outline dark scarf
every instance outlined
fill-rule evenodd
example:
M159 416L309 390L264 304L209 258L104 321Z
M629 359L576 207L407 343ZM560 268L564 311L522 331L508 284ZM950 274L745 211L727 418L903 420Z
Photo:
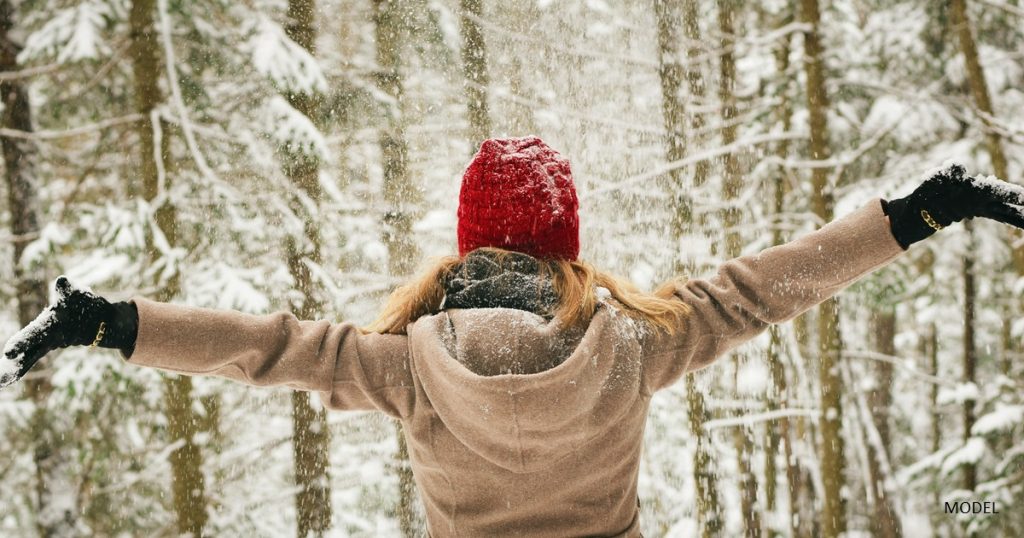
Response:
M445 296L441 309L456 308L509 308L529 311L549 319L553 317L558 301L550 275L540 275L540 265L536 259L526 254L511 252L500 257L493 252L478 250L469 254L462 263L455 267L444 282Z

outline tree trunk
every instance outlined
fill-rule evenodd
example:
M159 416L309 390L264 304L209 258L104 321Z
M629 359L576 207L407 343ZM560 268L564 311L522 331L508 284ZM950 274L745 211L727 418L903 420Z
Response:
M962 382L966 384L976 384L976 367L977 357L975 337L975 307L976 297L973 248L969 248L963 259L962 274L964 290L964 325L963 348L963 377ZM974 399L967 399L963 404L963 439L965 443L971 436L971 431L976 419L974 407L976 403ZM969 463L963 466L963 489L973 492L977 485L977 468L975 464ZM971 237L970 244L973 245L973 224L968 221L964 225Z
M1003 308L1003 323L1001 327L1001 354L999 366L1000 373L1005 376L1010 377L1012 373L1013 359L1017 352L1017 341L1013 338L1012 331L1014 316L1011 305L1006 305L1001 308Z
M991 118L996 117L983 68L980 62L980 55L973 35L967 8L967 0L950 0L949 9L949 17L963 53L967 72L967 79L973 99L985 131L985 143L995 175L1004 180L1009 180L1008 163L1003 147L1000 133L992 124ZM1013 249L1012 256L1015 269L1019 275L1024 275L1024 246ZM1011 227L1006 227L1006 231L1010 236L1009 244L1019 243L1024 236L1021 230Z
M787 528L794 537L799 535L799 524L798 509L800 505L799 494L802 484L802 477L793 448L791 422L788 417L780 417L777 421L769 423L767 429L767 449L765 453L765 493L768 513L774 512L777 508L777 464L780 446L784 457L789 509ZM766 401L767 409L771 411L789 407L790 398L786 371L781 352L783 345L779 326L773 326L769 328L770 340L767 356L772 382ZM777 173L774 185L771 213L777 217L785 212L786 171L781 168ZM787 89L790 84L784 84L781 89L781 103L777 109L783 133L791 129L792 108ZM790 41L787 36L774 52L776 71L782 81L789 68ZM789 154L789 142L784 140L776 145L776 155L784 160ZM773 245L781 245L786 241L778 222L773 229ZM791 18L787 16L780 19L774 26L781 27L791 22Z
M74 472L71 466L72 459L60 428L61 422L49 407L48 400L52 390L49 378L43 377L24 379L25 393L34 406L30 424L33 462L35 469L36 530L41 537L74 536L80 515L74 491L61 491L74 485L69 481ZM13 251L12 265L17 301L18 322L25 327L48 305L47 283L41 273L23 268L21 258L27 245L33 240L40 230L40 210L36 169L37 147L32 139L1 137L3 153ZM3 128L27 132L34 130L28 90L19 79L0 80L0 94L3 100ZM11 72L19 68L17 58L22 46L13 34L17 32L16 9L9 0L0 0L0 71Z
M1007 159L1002 147L1000 134L992 125L991 119L995 114L976 43L971 29L966 0L951 0L949 7L951 22L964 56L969 87L985 131L985 140L994 173L1002 179L1009 180ZM963 372L965 383L976 383L975 305L974 269L973 249L969 249L964 258L963 271L965 301L964 312L964 339ZM964 401L963 415L965 440L970 437L970 430L976 419L974 411L975 400ZM973 464L966 464L963 471L963 488L973 491L977 484L977 467ZM1013 249L1012 256L1014 267L1019 275L1024 275L1024 246ZM1022 237L1021 231L1011 228L1006 231L1010 236L1010 243L1019 242ZM966 222L966 228L973 238L973 224Z
M301 538L309 536L323 536L330 527L332 515L329 468L330 433L327 424L325 409L321 406L313 406L308 392L294 391L291 395L293 426L293 455L295 479L298 490L295 498L297 517L297 535ZM308 264L319 265L322 261L319 215L311 214L303 202L297 196L290 199L292 211L304 221L303 237L289 237L287 241L288 268L301 297L300 302L290 306L299 319L315 319L323 315L323 302L318 293ZM284 153L284 172L291 182L316 208L321 204L322 190L319 181L319 160L314 156L299 152ZM288 37L312 55L316 54L315 0L288 0L288 22L285 28ZM291 106L315 124L319 123L319 94L290 91L285 95Z
M814 420L798 416L788 420L790 431L789 444L794 457L791 461L795 474L790 493L792 518L790 522L794 537L819 537L821 522L817 499L819 493L807 464L802 463L801 457L809 459L813 450L805 450L804 447L816 447L818 433L814 428ZM797 317L792 321L799 356L810 362L816 355L817 344L816 335L812 328L817 326L817 312L813 309ZM808 393L800 394L800 385L791 385L789 388L793 398L809 401L812 395ZM813 369L815 365L810 363L809 367ZM817 461L810 464L817 465Z
M724 531L724 519L718 493L717 480L709 435L703 425L711 418L704 401L704 395L697 388L693 374L686 376L687 401L690 430L694 437L695 449L693 467L696 495L698 521L703 538L719 537Z
M942 415L938 401L939 389L938 383L930 383L929 395L931 426L931 454L937 453L941 447L941 423ZM936 322L929 323L926 341L928 368L928 373L934 378L939 378L938 351L938 338ZM941 492L943 488L941 477L937 475L932 480L932 494L931 499L935 506L939 506L941 501ZM933 515L930 519L933 529L937 529L947 522Z
M992 124L995 113L983 68L980 62L980 55L972 30L968 13L966 0L951 0L949 7L950 20L964 56L968 82L973 99L985 131L985 144L991 160L993 171L1000 179L1009 180L1008 163L1004 152L1000 133ZM1007 244L1023 244L1011 251L1012 264L1018 275L1024 275L1024 232L1014 227L1005 227L1005 233L1009 236ZM973 305L967 305L964 313L971 311L972 320L969 324L965 318L965 337L964 370L966 378L968 371L973 380L975 357L973 335ZM969 401L964 403L965 437L970 435L969 429L974 421L973 406L975 402ZM973 295L973 260L965 259L964 264L965 291L969 288ZM976 465L967 465L964 470L964 484L970 490L976 482ZM1009 325L1004 325L1004 352L1008 355L1012 346L1008 333ZM1004 359L1002 371L1007 374L1009 362ZM967 335L972 336L969 342Z
M687 63L684 72L690 94L689 99L690 108L687 112L689 116L689 129L695 133L700 133L704 130L706 121L703 113L694 110L702 105L706 95L705 79L700 62L700 57L708 52L704 44L704 35L700 27L701 16L698 10L698 0L681 0L682 21L685 37L689 44L686 51ZM710 173L710 160L703 160L694 164L692 175L692 186L698 188L704 185ZM692 228L694 233L705 233L707 222L707 212L700 212L693 221ZM689 136L688 142L690 146L697 147L703 139L703 135ZM689 213L693 211L692 202L689 197L684 197L681 202L687 204L685 209Z
M194 439L201 419L193 411L192 387L191 378L186 376L164 377L165 403L167 410L168 436L172 442L183 441L182 446L171 453L169 458L171 466L173 499L179 533L197 537L204 536L207 519L205 491L205 478L202 471L203 454ZM160 300L170 299L171 295L166 295Z
M686 152L686 113L680 90L684 81L684 73L680 65L678 26L680 21L680 5L678 0L655 0L654 5L658 31L659 77L661 83L663 119L666 131L666 158L669 162L684 158ZM696 513L703 537L708 538L721 535L724 525L708 431L704 431L704 424L710 417L704 401L704 396L698 389L693 375L687 375L686 383L689 424L695 444L693 471L696 493ZM678 244L686 234L692 232L694 223L686 185L681 170L673 170L669 175L672 244ZM693 264L677 258L674 267L674 273L680 274L693 269ZM703 183L706 177L706 168L701 168L694 182Z
M794 535L803 538L818 538L822 533L822 524L821 515L818 509L818 496L819 492L816 487L810 470L798 465L799 479L796 483L798 488L796 496L800 503L794 510L797 517L792 523L794 530ZM793 427L793 440L802 440L806 447L813 447L819 435L814 429L814 421L798 417L790 423ZM793 460L798 464L798 460Z
M705 48L700 45L704 36L700 29L700 15L698 9L698 0L682 0L683 20L683 26L685 35L690 44L686 51L688 61L685 74L690 93L692 104L699 106L706 93L704 78L697 60L701 55L707 52ZM698 188L704 184L709 174L710 163L707 159L694 164L693 183ZM690 115L690 128L695 132L701 132L705 125L704 116L691 110Z
M722 39L720 46L718 95L720 102L723 126L721 132L723 146L728 146L736 141L737 128L733 122L736 115L736 99L734 93L736 75L735 60L732 48L734 44L734 12L736 8L735 0L718 0L718 29ZM742 248L742 236L737 232L742 210L734 203L742 187L742 178L740 172L739 161L734 151L723 156L724 176L722 197L726 207L722 216L725 232L725 257L732 258L739 256Z
M821 461L823 486L822 535L826 538L836 538L846 531L846 500L842 497L845 486L845 448L842 433L842 399L843 389L839 364L842 344L839 322L839 304L837 298L831 298L822 303L818 309L821 407L822 411L820 426L822 438ZM829 103L826 90L822 45L820 39L820 16L818 0L801 0L801 19L811 27L804 34L804 65L807 82L806 92L808 105L810 138L809 147L812 159L825 160L830 157L829 136L827 118ZM828 180L828 168L818 167L812 170L812 209L821 222L830 222L833 218L834 196Z
M657 23L657 34L659 65L659 77L662 95L662 105L663 121L666 133L665 142L665 155L668 162L680 160L686 156L686 141L687 119L683 97L680 93L684 82L684 72L680 62L681 56L678 47L680 40L678 30L681 21L678 0L654 0L654 6ZM688 230L692 222L692 209L684 178L683 170L677 168L667 173L673 201L673 209L671 217L671 225L677 237L682 237Z
M950 0L950 18L964 57L967 73L967 80L978 111L982 113L980 118L985 128L986 146L990 155L994 173L1002 179L1008 179L1007 164L1007 159L1002 148L1001 137L997 130L992 127L991 122L994 112L984 72L980 62L979 54L968 17L966 0Z
M492 130L488 104L488 90L489 82L487 50L481 27L478 21L482 18L483 0L460 0L461 22L460 31L462 39L462 57L470 131L469 134L473 153L483 140L489 138Z
M931 452L936 453L941 447L941 415L938 397L939 393L939 385L936 383L931 383L929 392L929 396L931 413ZM931 322L928 327L927 338L928 373L935 378L939 378L938 351L938 340L937 327L935 323Z
M881 446L868 442L869 456L869 472L874 500L873 515L871 524L873 536L880 538L902 538L902 527L890 493L885 484L894 477L886 476L882 461L891 461L890 416L892 401L893 363L886 361L873 361L875 387L868 394L868 401L872 418ZM874 313L873 319L876 351L890 357L895 356L896 315L894 306L887 305Z
M839 302L833 298L826 301L819 308L818 328L819 336L821 409L823 414L820 421L821 437L821 460L824 502L822 527L823 537L836 538L846 531L846 501L842 494L845 487L845 444L842 435L842 398L843 388L839 370L839 364L841 353L841 341L839 329Z
M291 395L293 422L293 450L295 481L299 489L296 495L297 525L297 536L303 538L311 536L322 537L330 527L332 514L330 491L329 460L328 453L330 437L326 422L325 411L322 406L314 407L311 403L307 392L293 391Z
M736 98L734 92L736 77L735 59L733 49L735 32L734 17L737 6L734 0L718 0L717 21L721 40L720 44L718 96L720 101L723 126L721 133L723 146L728 146L735 142L737 130L734 120L736 113ZM739 475L739 489L745 536L758 538L762 535L760 508L757 499L758 483L751 464L754 448L747 427L737 427L734 431L734 443L737 454L737 464ZM725 207L721 218L725 231L725 258L730 259L740 256L742 248L742 238L738 228L742 213L736 202L742 186L739 161L735 153L731 152L724 155L724 176L722 197ZM743 362L742 354L733 352L733 361L738 374ZM734 382L737 394L739 386Z
M418 256L418 249L412 237L413 214L409 207L417 205L418 197L408 171L408 147L402 110L404 85L400 68L400 56L402 51L401 14L396 0L374 0L374 13L378 88L391 98L392 107L380 130L379 141L382 155L383 181L383 196L385 205L383 241L388 249L388 269L391 276L402 277L410 275ZM396 510L402 534L406 537L416 536L423 525L418 514L416 489L402 424L394 421L398 444L395 458L395 467L399 482L399 502Z
M154 25L155 0L133 0L130 14L131 42L130 49L134 86L134 110L145 117L138 125L140 170L145 200L153 202L159 193L161 171L168 175L164 189L170 189L171 163L166 125L161 120L154 124L152 113L163 100L159 82L161 75L159 48L159 37ZM170 454L174 508L176 513L178 532L202 537L207 520L204 476L202 472L202 455L194 439L201 418L193 411L191 378L186 376L169 376L164 378L165 399L170 443L182 442L181 446ZM175 207L168 199L155 209L155 220L160 232L172 247L178 243ZM179 293L179 277L174 274L156 294L156 300L168 301ZM156 252L151 234L147 234L147 247L155 261Z
M735 428L733 441L737 452L737 463L741 508L745 537L758 538L762 537L761 510L757 500L758 483L753 470L752 459L755 455L752 441L754 426L749 427L741 425ZM744 361L740 355L733 354L735 370L734 385L737 385L738 374Z

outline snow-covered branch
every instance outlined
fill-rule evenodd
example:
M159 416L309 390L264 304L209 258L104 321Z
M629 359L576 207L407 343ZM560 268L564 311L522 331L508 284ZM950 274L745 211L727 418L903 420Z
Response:
M608 187L593 190L580 196L581 199L588 199L614 192L636 185L646 183L669 172L718 157L732 153L751 146L764 144L786 140L796 140L806 138L806 134L798 132L785 132L781 133L770 133L751 136L737 141L731 144L697 152L683 159L662 164L649 171L622 180Z
M186 106L182 97L180 85L178 80L176 63L171 34L169 17L167 11L167 0L158 0L158 9L162 41L165 55L165 64L173 103L176 109L186 144L201 174L209 181L220 181L215 173L208 165L205 157L200 150L196 141ZM157 163L161 160L158 156Z
M855 358L866 359L889 363L918 378L934 384L950 387L955 387L959 383L942 378L934 376L921 372L914 368L913 363L901 357L888 355L869 350L859 349L848 349L842 351L842 356L848 358Z
M746 414L735 417L709 420L704 424L704 428L709 431L721 428L740 426L750 426L757 423L777 420L781 418L802 416L816 418L820 417L821 411L818 409L797 409L782 409L753 414Z
M141 114L130 114L127 115L77 127L65 130L57 131L50 130L24 131L7 128L0 128L0 137L36 140L51 140L65 138L75 137L101 130L129 123L134 123L142 120L146 117Z
M52 73L62 69L65 65L55 62L44 65L32 67L28 67L13 71L4 71L0 72L0 81L9 81L20 80L33 77L40 75Z
M978 0L983 4L987 5L1019 17L1024 17L1024 8L998 0Z

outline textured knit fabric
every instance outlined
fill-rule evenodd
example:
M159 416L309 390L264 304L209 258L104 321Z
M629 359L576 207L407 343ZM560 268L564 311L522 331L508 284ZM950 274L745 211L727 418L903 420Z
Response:
M252 315L165 304L136 297L140 324L135 353L129 362L181 373L218 375L253 385L278 385L319 392L325 405L332 410L379 410L403 422L414 472L432 537L560 537L583 536L638 537L640 532L637 485L643 433L651 395L761 332L771 323L785 322L904 253L890 231L878 198L858 210L792 242L725 262L713 277L679 283L675 297L692 307L692 315L675 336L656 332L624 315L614 301L603 302L586 328L575 333L528 311L503 308L451 309L418 319L404 335L363 334L350 323L298 320L291 314ZM473 365L517 362L558 365L529 374L482 375Z
M525 253L538 258L575 260L579 251L578 224L578 201L573 183L569 161L536 137L485 140L465 171L460 192L458 215L458 240L460 256L480 247L496 247Z

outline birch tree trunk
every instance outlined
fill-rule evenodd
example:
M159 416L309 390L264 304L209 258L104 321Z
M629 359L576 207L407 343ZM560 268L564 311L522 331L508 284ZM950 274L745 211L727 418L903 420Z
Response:
M293 423L293 464L297 491L295 501L297 516L297 535L301 538L309 536L321 537L330 528L332 515L329 469L330 434L323 405L314 407L307 392L293 391L291 395ZM292 311L301 319L315 319L323 315L323 303L316 290L309 264L319 265L322 261L319 215L309 213L309 209L296 195L290 199L291 210L303 220L303 236L289 237L286 245L289 271L301 296L300 302L291 306ZM322 199L322 191L319 181L319 163L316 157L297 151L290 152L286 150L284 156L284 172L294 186L317 209ZM312 55L316 54L315 0L288 0L288 22L285 28L287 36ZM317 125L319 118L318 107L320 95L290 90L286 96L289 104Z
M159 37L154 24L155 0L132 0L130 15L131 42L130 49L134 87L134 110L145 118L138 123L140 175L143 183L143 196L149 202L153 202L161 191L161 173L166 177L162 189L170 189L172 175L167 124L156 117L154 112L164 99L159 83L161 76ZM191 377L174 375L163 377L169 441L182 444L170 454L173 500L179 533L188 533L197 538L203 536L208 517L206 510L205 481L202 469L203 457L195 438L201 419L193 410ZM155 210L155 219L158 230L172 248L178 244L176 209L170 201L165 199ZM179 277L174 273L154 297L160 301L168 301L179 293ZM151 254L151 261L155 262L158 255L153 242L152 231L147 231L147 247Z
M465 79L465 90L467 102L471 147L474 153L482 141L490 137L492 128L488 104L488 90L489 82L487 50L481 27L478 21L482 18L483 0L460 0L461 20L460 32L462 39L462 60Z
M666 159L671 162L685 157L687 119L685 107L680 94L685 74L680 64L679 37L677 30L680 20L680 2L676 0L654 0L659 52L659 76L662 92L662 109L666 135ZM687 375L686 380L688 419L695 446L693 472L696 491L696 504L697 518L703 537L709 538L721 535L723 523L709 435L704 429L705 422L710 419L702 393L698 390L693 375ZM673 244L678 244L686 234L692 231L694 223L691 206L681 169L669 173L669 182L672 215L670 221ZM693 265L677 258L674 271L679 274L692 269ZM701 184L706 178L706 167L697 171L694 183ZM690 4L696 0L683 0Z
M818 349L820 358L821 434L821 462L823 486L822 535L826 538L837 538L846 531L846 501L843 496L845 487L845 444L842 434L842 401L843 389L839 364L842 344L839 321L839 299L832 297L818 307ZM801 0L801 19L810 29L804 32L804 66L807 82L806 89L810 137L809 148L812 160L827 160L830 156L827 116L829 105L825 81L825 70L820 32L820 16L818 0ZM829 180L827 168L817 167L812 170L812 210L822 223L833 220L834 196Z
M402 43L401 14L397 0L374 0L374 14L378 89L390 98L388 116L382 124L379 136L382 157L383 179L383 195L385 207L383 240L388 250L388 270L393 277L405 277L411 274L418 257L418 248L412 237L413 212L409 209L416 206L418 197L408 171L408 150L402 106L403 100L403 84L400 59ZM401 422L395 421L398 448L395 457L395 467L399 482L399 502L396 510L402 534L406 537L416 536L423 525L418 514L416 487L409 460L407 444Z
M35 469L36 530L44 538L75 535L80 516L75 485L70 481L72 456L60 428L61 422L49 407L48 400L53 389L47 375L24 379L25 394L34 406L29 424L32 441L32 458ZM40 231L40 209L37 193L39 187L36 172L37 147L32 139L1 137L0 142L3 153L13 251L12 264L17 301L18 322L25 327L48 305L47 283L42 273L25 269L21 262L26 247ZM33 129L29 92L19 79L5 79L0 82L0 94L3 100L2 127L30 133ZM17 56L22 47L13 34L17 32L16 9L9 0L0 0L0 71L11 72L18 70Z

